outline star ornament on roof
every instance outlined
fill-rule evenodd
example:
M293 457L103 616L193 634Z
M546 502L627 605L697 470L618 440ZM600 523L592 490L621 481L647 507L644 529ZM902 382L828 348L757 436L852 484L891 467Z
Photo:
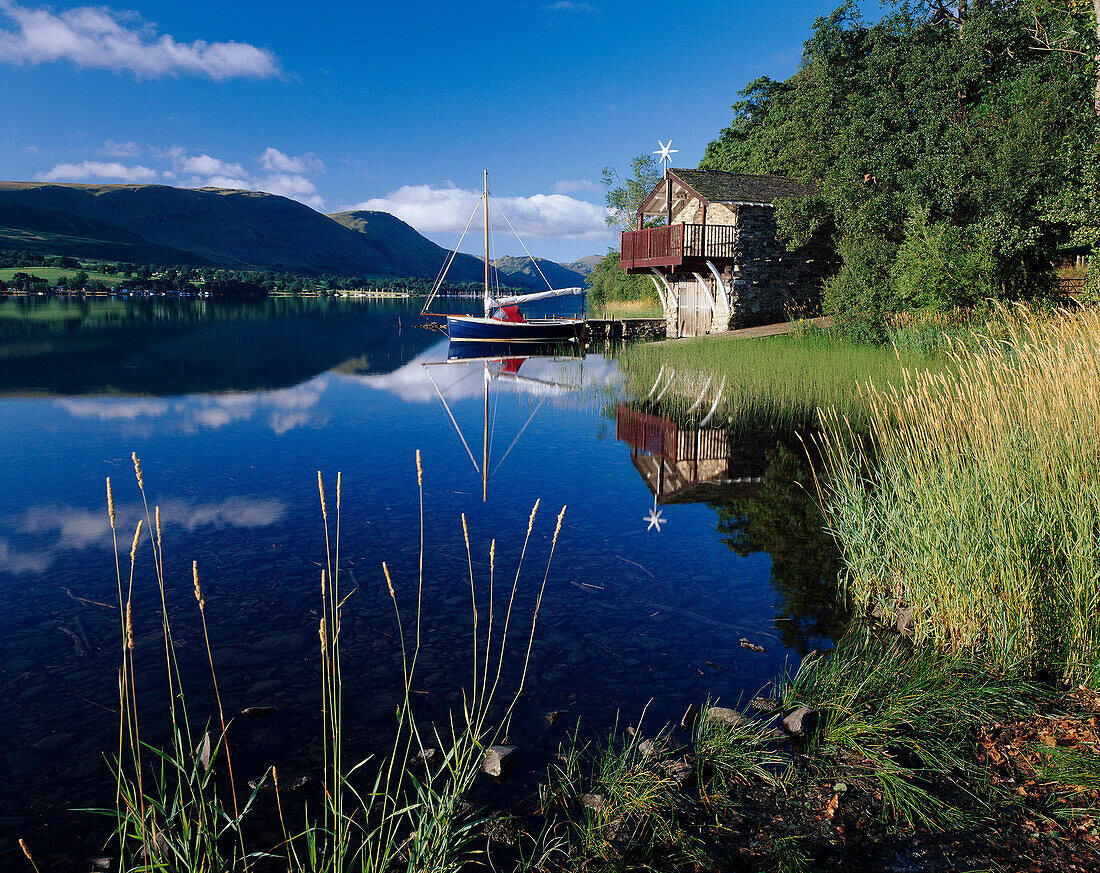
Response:
M678 153L677 149L671 149L672 139L666 144L658 140L659 150L654 151L652 154L659 155L659 159L666 170L671 161L671 154Z

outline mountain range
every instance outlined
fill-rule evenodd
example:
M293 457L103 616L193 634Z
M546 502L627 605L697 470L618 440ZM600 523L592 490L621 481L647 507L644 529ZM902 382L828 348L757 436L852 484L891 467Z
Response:
M308 274L324 273L351 276L434 277L450 254L396 217L385 212L355 211L324 215L297 201L267 193L212 188L188 189L157 185L110 185L0 182L0 248L135 263L206 266L245 270L273 269ZM546 285L527 259L506 257L493 260L501 284L526 289L545 289ZM566 267L540 258L538 264L554 287L583 285L585 260ZM479 282L485 274L482 259L458 253L447 276L451 282Z

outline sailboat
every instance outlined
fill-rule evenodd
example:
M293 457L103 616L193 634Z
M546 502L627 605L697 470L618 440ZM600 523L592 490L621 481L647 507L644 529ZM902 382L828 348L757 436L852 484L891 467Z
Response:
M490 282L491 268L489 252L489 199L487 171L484 173L484 188L485 273L482 316L446 314L446 332L451 339L466 342L515 343L575 343L582 338L585 330L586 290L582 288L552 289L546 291L499 297L492 296ZM422 309L422 315L431 315L428 310L446 275L445 267ZM447 267L453 260L453 252Z

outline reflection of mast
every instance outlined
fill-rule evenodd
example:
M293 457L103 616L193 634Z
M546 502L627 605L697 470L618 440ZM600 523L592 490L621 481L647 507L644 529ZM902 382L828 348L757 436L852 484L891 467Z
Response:
M483 502L487 502L487 483L490 473L488 466L490 450L489 413L489 388L491 380L507 377L511 382L537 389L542 396L494 467L493 474L501 467L550 395L546 389L560 389L571 390L576 386L521 375L518 371L528 357L494 357L462 358L445 361L429 361L421 364L425 371L475 469L481 477ZM432 374L432 368L439 366L450 366L479 361L483 363L483 448L480 466L446 398ZM508 349L509 355L516 355L515 351Z
M489 447L488 440L489 436L488 432L489 410L489 387L490 377L488 365L488 360L484 364L484 421L482 475L483 483L483 502L487 502L488 455Z

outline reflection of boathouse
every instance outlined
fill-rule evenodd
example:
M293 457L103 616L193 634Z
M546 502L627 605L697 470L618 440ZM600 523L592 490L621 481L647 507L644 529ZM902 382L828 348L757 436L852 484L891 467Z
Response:
M824 229L803 245L789 250L776 234L775 201L780 198L801 198L813 194L817 189L794 178L669 168L637 212L637 229L622 233L621 263L626 273L649 276L663 305L668 336L691 336L722 332L735 328L785 321L790 308L817 306L824 279L835 270L835 260ZM645 219L665 221L661 226L645 227Z
M734 439L727 427L684 427L671 419L652 415L621 404L616 414L616 440L630 445L632 462L660 504L728 501L735 498L753 496L758 490L767 466L767 441L749 438Z

